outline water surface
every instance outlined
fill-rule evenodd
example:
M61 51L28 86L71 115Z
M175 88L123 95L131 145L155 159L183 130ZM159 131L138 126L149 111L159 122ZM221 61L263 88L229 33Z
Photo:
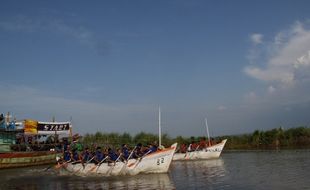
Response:
M224 152L220 159L204 161L184 161L172 162L169 174L143 174L135 176L101 177L84 177L61 175L53 168L46 170L48 166L0 170L0 189L51 190L72 189L76 190L81 189L179 189L236 189L240 190L257 189L310 189L310 150L286 150L282 151L233 152Z

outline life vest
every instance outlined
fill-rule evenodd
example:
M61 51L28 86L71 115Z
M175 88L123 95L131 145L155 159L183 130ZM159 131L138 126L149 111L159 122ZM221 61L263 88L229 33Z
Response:
M91 154L89 152L85 152L84 155L83 160L86 161L90 160L91 158Z
M77 161L79 160L79 156L77 152L74 152L73 154L73 158L76 162Z
M199 144L200 148L206 148L207 144L205 140L201 140Z
M125 147L123 147L122 150L123 156L127 159L129 155L129 152L127 148Z
M198 145L196 143L192 143L192 148L191 146L192 151L195 151Z
M71 159L70 154L70 152L69 151L65 151L64 154L64 159L65 161L69 161Z
M115 152L111 150L110 152L109 150L109 158L110 156L111 160L116 161L117 157L118 158L117 154L115 154Z
M157 147L155 146L151 146L150 151L150 153L155 152L157 151Z
M96 153L96 157L97 161L99 161L103 160L104 156L104 154L100 151L96 151L95 155Z
M185 153L187 148L186 144L182 144L180 150L181 153Z

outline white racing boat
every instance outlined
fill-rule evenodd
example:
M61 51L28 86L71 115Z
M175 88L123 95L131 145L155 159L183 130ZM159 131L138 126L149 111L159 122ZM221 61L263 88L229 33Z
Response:
M210 159L219 158L220 155L224 147L227 140L228 139L225 139L220 142L220 143L213 145L201 150L191 151L193 152L179 153L175 153L173 157L173 160L195 160Z
M207 122L207 118L205 118L205 122L208 139L209 143L208 142L209 146L205 148L204 148L201 150L195 150L189 151L185 153L175 153L173 157L173 160L195 160L212 159L219 158L224 147L226 143L227 139L222 140L220 143L213 145L211 145L210 137L209 132L208 124Z
M177 142L171 146L171 147L156 151L156 152L148 154L144 156L139 159L130 159L126 162L105 163L105 161L99 165L92 163L67 163L59 164L57 167L63 171L69 172L69 174L86 176L85 175L113 176L124 175L136 175L140 173L167 173L173 157L175 150L177 146Z

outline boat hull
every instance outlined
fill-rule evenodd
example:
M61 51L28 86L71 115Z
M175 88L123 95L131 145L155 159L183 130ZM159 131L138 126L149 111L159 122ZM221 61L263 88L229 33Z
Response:
M167 173L169 169L172 159L177 145L176 143L169 148L168 148L149 154L145 156L140 159L130 159L127 163L123 162L109 163L103 163L99 166L93 163L83 163L85 164L77 163L78 164L71 163L67 163L61 164L56 167L70 174L77 175L83 175L81 176L90 175L110 176L125 175L136 175L140 173Z
M56 156L60 153L58 153L54 151L40 151L38 152L18 152L0 153L0 169L6 168L10 168L23 167L41 165L55 163Z
M221 142L215 145L208 147L205 149L197 151L190 152L184 153L175 153L173 157L174 162L175 161L182 160L197 160L210 159L219 158L224 147L226 143L227 139L226 139Z

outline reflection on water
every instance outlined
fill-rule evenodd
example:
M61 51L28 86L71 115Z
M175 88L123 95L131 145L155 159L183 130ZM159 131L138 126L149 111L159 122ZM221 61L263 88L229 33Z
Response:
M290 189L310 189L310 150L290 150L288 151L243 152L224 152L220 159L197 161L184 161L172 162L169 174L154 174L131 176L105 177L88 177L66 176L60 175L52 169L45 171L47 166L26 168L0 170L0 189L41 190L58 190L67 189L71 190L88 189L171 189L234 189L243 190L256 189L254 190L277 189L283 190Z
M81 189L94 189L98 190L103 189L175 189L174 185L168 174L152 174L132 176L103 177L89 177L67 176L62 176L57 174L59 173L52 169L46 171L46 166L45 168L39 167L34 168L26 168L16 169L2 170L0 173L0 177L5 180L0 187L0 189L9 189L42 190L40 189L49 190L72 189L76 190Z
M172 168L173 172L171 174L172 178L176 185L176 189L205 189L211 186L215 185L219 188L223 188L225 185L223 182L223 178L226 174L224 162L222 158L218 159L209 160L189 161L181 161L172 163ZM223 184L223 186L220 185Z
M56 182L56 184L50 189L108 189L175 189L174 185L170 179L168 174L151 174L147 175L128 176L108 177L66 177L66 184L61 180Z

